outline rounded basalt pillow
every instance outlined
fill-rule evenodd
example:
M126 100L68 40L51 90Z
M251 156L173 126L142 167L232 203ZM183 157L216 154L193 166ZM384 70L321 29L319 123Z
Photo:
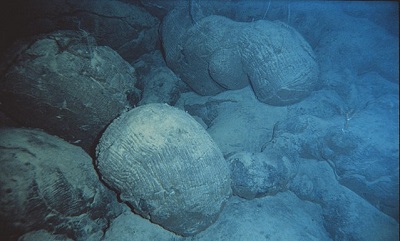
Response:
M238 45L242 29L246 24L235 22L225 17L212 15L202 19L194 25L189 24L190 21L186 13L181 9L174 9L163 19L162 30L162 40L168 66L197 93L201 95L215 95L226 90L241 89L249 84L248 78L242 67L241 54ZM178 24L181 28L175 28Z
M240 42L240 46L243 68L249 78L255 94L260 101L270 105L283 106L293 104L301 101L311 94L320 85L319 80L319 67L314 53L311 47L295 29L281 22L277 21L273 22L260 20L253 23L249 23L247 27L243 29Z
M289 182L295 173L293 163L285 156L267 155L263 153L239 152L228 157L227 160L230 166L232 177L232 189L234 195L247 199L252 199L270 195L274 195L279 192L285 191Z
M105 46L96 46L93 38L84 31L68 31L64 30L42 35L34 36L16 43L8 49L0 64L0 109L11 118L23 126L42 129L51 134L56 135L71 143L77 144L90 153L99 133L115 118L124 110L136 104L140 98L140 90L134 87L136 80L134 73L135 70L114 51L110 48Z
M205 130L188 114L183 111L165 104L149 104L138 107L123 114L112 122L101 137L97 150L97 160L96 165L103 180L120 195L120 199L132 207L133 211L169 230L183 236L193 235L205 229L215 221L231 193L229 168L220 150Z
M18 128L2 128L0 132L0 236L2 240L17 240L18 236L34 230L44 230L51 234L59 234L74 240L100 240L109 222L121 212L120 207L112 192L103 186L99 180L92 163L92 159L80 148L70 144L60 138L49 135L39 130L34 130ZM34 240L50 240L49 238L41 237Z
M190 24L186 13L178 8L171 11L163 20L161 33L166 60L169 67L197 93L201 95L215 95L223 91L243 88L250 83L259 101L271 105L284 106L300 102L308 96L319 87L319 67L313 50L301 35L293 28L283 22L261 20L249 23L237 22L225 17L213 15L204 18L194 24ZM177 24L183 27L176 28Z

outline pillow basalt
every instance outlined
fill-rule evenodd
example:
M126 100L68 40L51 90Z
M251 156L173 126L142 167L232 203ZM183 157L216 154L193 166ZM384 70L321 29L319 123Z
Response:
M284 106L296 103L302 100L318 87L319 75L319 67L316 61L312 48L295 29L282 22L261 20L253 22L236 22L228 18L215 15L208 16L191 25L187 16L183 16L179 11L173 10L164 18L162 26L162 40L168 66L179 76L197 93L203 95L215 95L226 90L241 89L250 83L259 101L271 105ZM176 25L183 23L184 27L177 29Z
M220 150L204 129L188 114L174 107L164 104L149 104L132 109L113 121L103 134L97 147L97 158L96 165L103 180L120 195L120 199L128 204L137 213L168 230L183 236L193 235L205 229L214 222L231 193L229 168Z
M241 37L240 45L243 67L249 78L255 94L260 101L271 105L282 106L293 104L298 102L310 95L312 91L316 90L318 86L319 68L313 50L309 45L296 30L282 22L258 21L250 24L243 31Z
M121 212L118 202L111 191L106 188L99 182L98 177L93 167L92 160L82 149L54 136L49 135L39 130L16 128L0 128L0 234L1 240L17 240L18 236L28 232L42 229L50 234L66 235L73 240L99 240L104 234L107 224ZM45 237L40 239L38 237L34 240L50 240Z
M0 63L0 109L11 118L25 127L40 128L51 134L56 135L71 143L77 144L90 153L98 135L105 127L109 123L124 110L136 104L140 97L140 90L134 87L137 80L134 74L134 69L114 51L108 47L92 45L91 37L79 32L62 30L43 35L35 36L17 43L11 47Z

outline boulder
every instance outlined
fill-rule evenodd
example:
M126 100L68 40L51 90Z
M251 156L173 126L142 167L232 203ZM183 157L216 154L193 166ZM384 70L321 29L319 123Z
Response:
M285 156L269 156L263 153L258 153L240 152L232 155L227 158L232 174L232 186L233 194L243 198L250 199L273 195L286 190L289 182L295 174L292 162Z
M158 45L158 28L160 21L142 8L134 4L123 1L115 0L111 1L105 0L90 0L86 1L76 0L55 0L51 1L41 0L34 0L21 4L17 4L10 11L21 13L16 16L11 16L11 19L16 21L19 27L11 31L18 36L31 36L39 34L43 34L58 30L72 30L85 32L93 36L98 45L110 47L123 57L126 61L131 61L148 52L154 51Z
M100 240L104 230L112 219L120 213L119 205L115 197L99 181L93 166L91 158L80 148L72 145L57 137L49 135L41 131L17 128L2 128L0 132L0 220L1 227L0 236L5 240L15 240L19 236L30 231L39 230L52 234L56 233L74 240ZM45 237L44 234L35 234L36 237ZM51 240L47 238L37 238L34 240Z
M155 51L151 53L142 55L136 62L132 63L136 71L138 82L137 86L142 89L142 94L141 99L138 103L138 105L143 105L151 103L166 103L170 105L175 105L181 93L189 90L188 86L179 78L175 74L172 70L167 67L162 55L161 51Z
M53 33L37 36L15 44L9 51L0 66L0 109L10 117L24 126L43 129L49 133L56 135L72 143L77 144L89 152L99 133L107 124L124 110L139 101L140 91L134 87L136 80L134 76L134 69L114 51L108 47L92 45L91 37L80 32L70 31L59 31Z
M312 49L309 45L295 29L284 23L277 21L273 22L262 20L250 23L236 22L225 17L213 15L205 17L198 21L193 22L188 15L177 9L170 12L164 19L162 25L162 40L168 66L179 76L197 93L201 95L215 95L226 90L241 89L250 83L257 97L260 101L270 105L284 106L299 102L309 95L313 91L318 88L319 74L319 68ZM182 28L175 27L178 23L182 23Z
M162 29L163 44L166 54L166 59L168 66L192 88L197 93L203 95L215 95L227 89L240 89L249 84L248 79L242 68L238 46L240 31L239 27L246 24L240 24L221 16L210 16L203 19L195 25L191 25L190 19L179 11L175 10L166 16L163 22ZM174 26L181 22L185 23L183 28L175 31Z
M188 114L174 107L163 104L148 104L136 108L125 113L111 123L102 136L97 149L97 158L96 165L103 181L119 194L120 199L132 207L133 211L169 230L183 236L193 235L205 229L215 221L231 193L229 168L218 147L204 129Z
M249 23L249 27L244 29L241 36L240 47L244 71L249 76L251 84L256 95L260 101L268 104L281 106L293 104L302 100L308 96L319 87L319 68L315 58L314 52L310 46L296 30L283 22L257 21L258 22Z

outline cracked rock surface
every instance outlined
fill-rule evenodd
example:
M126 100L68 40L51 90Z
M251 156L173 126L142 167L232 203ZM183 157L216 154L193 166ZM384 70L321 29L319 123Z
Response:
M168 66L197 93L204 96L215 95L226 90L240 89L250 84L258 100L269 105L280 106L285 106L299 102L308 96L319 87L319 69L314 52L309 45L296 30L283 22L261 20L249 23L234 21L225 17L213 15L205 17L198 21L194 21L184 14L186 10L182 8L175 8L163 20L161 31L164 50ZM181 28L175 28L179 24Z
M23 36L28 36L46 33L61 29L80 31L84 31L91 35L95 38L98 45L103 45L108 46L115 50L127 61L131 61L145 53L155 50L158 40L158 30L159 20L140 7L120 1L96 0L54 0L50 2L45 0L35 0L27 2L20 3L15 10L23 14L18 21L19 26L17 34L23 34Z
M113 119L126 108L135 104L139 99L140 91L134 87L136 81L133 68L114 51L108 47L92 45L90 39L84 32L68 31L59 31L48 34L36 36L15 44L5 57L0 68L0 109L14 120L27 127L41 128L70 142L80 146L90 153L93 144L100 131Z
M99 240L102 236L110 221L119 214L121 210L115 198L99 181L92 164L91 158L80 148L67 143L61 139L36 130L13 128L5 129L0 129L0 184L0 236L6 240L13 240L20 235L30 231L42 229L54 234L65 234L72 240ZM34 234L43 236L44 234Z
M125 202L133 208L135 212L168 230L183 236L190 236L202 231L214 223L231 193L231 180L228 165L224 159L219 148L203 128L188 114L174 107L163 104L147 104L128 111L112 122L101 137L97 150L97 158L96 165L103 181L119 194L121 200Z

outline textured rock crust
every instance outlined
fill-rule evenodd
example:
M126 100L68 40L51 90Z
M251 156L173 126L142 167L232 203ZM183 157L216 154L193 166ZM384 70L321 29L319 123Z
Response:
M203 95L214 95L228 89L241 89L250 83L258 99L263 102L272 105L288 105L301 101L317 88L319 69L312 49L296 30L281 22L272 22L262 20L250 23L236 22L224 17L212 15L204 18L194 24L189 17L183 14L181 10L177 9L170 12L164 19L162 25L162 40L168 66L176 73L197 93ZM179 23L181 28L174 27Z
M107 128L100 140L97 150L97 166L102 178L108 185L119 193L121 200L128 203L136 212L167 229L183 236L193 235L205 229L214 222L231 193L229 168L216 144L207 133L191 116L176 108L163 104L149 104L134 109L122 115Z
M159 20L142 8L131 3L115 0L110 1L106 0L54 0L50 1L42 0L32 0L18 5L18 9L13 10L19 12L17 21L18 28L12 30L21 36L29 36L46 33L62 29L78 31L84 31L93 36L98 45L110 47L121 55L125 60L130 61L136 59L143 54L150 52L156 49L158 44L158 32Z
M11 129L0 129L0 233L3 240L15 240L18 236L30 231L43 229L49 232L65 235L74 240L100 240L109 222L121 211L115 197L100 183L93 167L91 158L80 148L72 145L58 138L37 130L19 129L13 128Z
M265 103L273 105L288 105L298 102L302 100L318 87L319 68L312 49L309 45L297 31L284 23L277 21L273 22L267 21L258 21L249 24L249 27L244 29L241 36L240 48L244 70L249 77L254 91L258 99Z
M138 80L138 88L142 89L142 93L141 99L137 105L143 105L151 103L166 103L173 106L179 98L181 92L190 91L189 87L179 78L175 74L172 70L167 67L162 55L161 51L155 51L151 53L142 55L136 62L132 63Z
M232 175L232 186L233 194L243 198L250 199L257 198L269 195L271 196L277 194L275 193L286 191L289 182L295 173L295 169L293 165L286 156L277 157L279 156L272 157L262 153L239 152L229 157L228 160Z
M72 241L74 240L70 239L63 235L60 235L52 234L44 230L40 230L38 231L34 231L27 233L20 237L19 237L18 241L36 241L40 240L53 241Z
M15 44L0 66L0 109L14 120L26 126L43 129L50 133L61 137L66 140L77 144L89 151L94 141L101 130L124 109L136 103L139 99L140 91L134 87L136 80L134 76L134 69L114 51L108 47L91 45L90 37L83 32L69 31L60 31L49 34L38 36L23 42Z
M219 16L210 16L203 19L193 26L188 16L177 10L172 10L165 18L162 25L162 40L168 66L176 73L196 92L202 95L215 95L227 89L239 89L245 87L249 82L247 77L242 68L238 46L238 42L240 33L240 28L245 24L237 23L227 18ZM178 29L172 27L178 24L183 26Z

